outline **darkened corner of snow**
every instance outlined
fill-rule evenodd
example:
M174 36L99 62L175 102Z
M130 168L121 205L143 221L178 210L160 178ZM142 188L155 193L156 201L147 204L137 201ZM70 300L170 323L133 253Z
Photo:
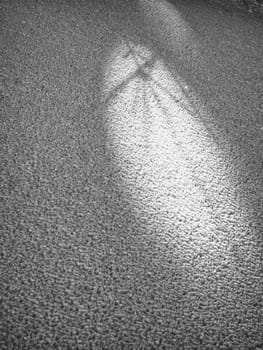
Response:
M263 16L263 0L207 0L211 3L216 3L225 7L229 9L236 8L250 12L258 15Z

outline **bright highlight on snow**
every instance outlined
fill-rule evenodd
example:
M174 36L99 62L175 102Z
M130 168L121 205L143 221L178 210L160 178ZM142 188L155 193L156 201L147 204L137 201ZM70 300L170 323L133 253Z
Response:
M146 48L130 43L126 43L115 50L109 60L105 74L104 89L103 93L105 104L104 118L107 126L107 146L111 151L122 182L122 190L133 203L135 212L139 215L145 214L153 218L148 225L156 241L182 245L186 239L188 247L198 252L207 249L217 256L224 254L224 261L230 259L227 246L229 227L224 227L224 222L229 223L229 210L238 211L234 185L231 178L227 156L217 145L187 97L185 92L191 88L180 76L173 76L161 59L156 57ZM236 218L234 213L233 218L233 228L236 224L236 220L242 221L242 217ZM186 254L187 248L184 253L181 249L180 254ZM202 113L208 113L204 108ZM158 218L158 224L154 218Z

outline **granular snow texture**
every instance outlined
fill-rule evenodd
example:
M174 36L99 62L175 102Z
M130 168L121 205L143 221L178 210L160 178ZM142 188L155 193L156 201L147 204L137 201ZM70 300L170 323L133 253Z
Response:
M1 233L0 240L1 266L0 349L45 349L128 349L225 349L251 350L263 349L263 268L262 264L263 204L263 69L262 22L239 13L227 14L202 2L189 0L168 2L163 0L112 1L92 0L1 0L0 5L0 30L1 200Z

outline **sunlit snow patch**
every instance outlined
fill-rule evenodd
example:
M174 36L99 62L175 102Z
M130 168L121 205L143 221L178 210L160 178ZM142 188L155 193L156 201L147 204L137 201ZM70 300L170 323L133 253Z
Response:
M107 121L108 145L114 155L116 168L119 169L122 189L134 204L134 211L138 216L148 212L148 225L157 240L191 245L195 251L201 250L205 247L216 253L227 250L228 236L232 225L242 221L238 215L235 187L232 183L225 154L214 142L212 137L187 99L185 92L191 88L179 77L174 77L168 70L162 60L155 58L149 50L131 45L118 48L112 55L105 73L105 88L103 92L105 104L105 117ZM230 211L232 215L232 221L228 221Z

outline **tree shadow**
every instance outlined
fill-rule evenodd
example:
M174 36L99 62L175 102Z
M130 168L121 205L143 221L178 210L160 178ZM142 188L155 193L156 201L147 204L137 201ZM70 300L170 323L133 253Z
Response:
M183 92L190 102L191 108L188 112L197 115L215 142L233 161L235 182L238 187L242 187L240 194L253 212L254 219L257 223L257 232L261 231L261 221L262 203L260 199L262 195L261 185L262 159L262 106L261 102L262 78L260 74L262 66L260 41L261 23L242 16L238 12L234 15L234 25L231 18L219 13L210 6L206 6L204 2L197 2L193 13L191 1L177 2L175 7L163 1L152 4L148 1L137 2L138 10L136 14L143 22L137 29L136 40L138 45L142 44L154 52L149 64L153 66L159 56L163 60L178 83L178 75L182 77L184 82L190 89L184 89ZM135 74L139 74L145 81L148 80L174 100L174 97L168 89L150 76L146 60L143 66L137 65L138 69ZM176 32L188 31L190 43ZM207 14L204 26L199 19L205 8ZM254 183L254 190L250 190L247 185L248 180ZM130 50L133 56L140 57L140 53ZM243 29L245 23L250 30ZM143 40L140 30L145 34ZM209 34L206 29L211 27ZM218 36L219 27L221 30ZM224 23L223 27L220 21Z
M132 123L136 124L133 132L139 134L145 126L147 116L153 122L160 110L172 130L173 140L176 144L178 153L185 161L176 165L190 169L192 189L198 188L202 208L210 217L206 223L213 221L215 225L208 234L204 226L198 231L191 221L193 217L199 215L196 207L192 207L194 214L184 217L184 200L181 204L172 200L173 210L182 209L170 228L166 225L164 217L155 202L161 199L162 193L169 203L165 181L161 190L156 190L157 194L149 198L154 204L148 206L147 210L155 210L159 216L159 225L153 226L156 231L160 230L159 226L162 221L165 242L166 233L172 237L167 246L172 246L172 240L177 242L173 249L178 253L179 247L183 245L182 233L189 239L187 232L196 232L191 237L195 253L203 255L215 254L213 259L208 258L211 269L207 266L202 272L207 281L214 268L222 271L222 276L218 279L223 283L223 274L227 273L233 284L237 283L243 291L245 296L249 294L249 279L255 282L260 271L257 267L262 251L262 176L262 124L259 94L262 84L259 76L261 69L259 41L262 24L234 13L224 19L211 7L206 8L203 2L181 1L176 2L176 11L164 1L136 1L138 8L133 14L123 20L116 9L120 36L126 49L123 59L131 57L134 65L126 80L125 75L121 83L116 85L106 100L104 115L125 112L127 118L134 118L134 122L126 121L130 128ZM204 147L214 145L208 158L219 157L209 166L193 151L194 146L188 147L175 129L180 123L180 115L182 108L187 115L190 123L195 119L200 138L205 134ZM236 318L242 320L247 333L254 344L259 344L253 339L259 339L259 324L254 317L245 318L243 305L236 305ZM148 223L144 229L143 212L138 211L136 217L140 224L140 235L146 237L162 246L160 236L151 235L151 215L148 215ZM205 169L214 167L224 179L221 190L209 191L209 184ZM128 99L134 91L136 97L141 92L141 124L133 115L137 105L134 101L131 114L125 103L121 108L121 100ZM119 188L123 196L136 207L136 196L129 189L127 178L121 174L115 185ZM154 71L159 61L163 61L174 82L174 88L169 81L156 79ZM152 178L157 186L159 180L152 169L147 167L151 148L144 145L153 142L148 132L143 134L146 141L141 143L149 152L142 164L145 172L152 171ZM244 23L255 32L253 38L242 29L246 39L239 41L239 27ZM222 325L229 321L229 315L223 314L221 326L226 330L218 332L217 342L223 334L228 334L229 328ZM248 260L256 269L252 276L247 264L242 258L246 248ZM215 287L213 295L204 293L210 300L220 300L221 295ZM180 178L174 177L179 184L177 188L170 188L172 195L183 196L180 192ZM114 168L120 167L121 162L113 151L112 162ZM198 252L202 238L202 229L210 243L202 243L204 250ZM224 306L230 310L233 306L230 295L225 301ZM195 148L206 154L205 148L197 142ZM255 293L250 300L257 300L260 290L256 287ZM255 326L255 332L248 331L250 320ZM167 180L159 168L160 183ZM245 276L247 283L241 287L239 280ZM179 224L182 218L187 222L184 228ZM203 22L199 21L203 12L207 14ZM181 95L174 94L177 85L180 89ZM213 254L210 244L218 245ZM235 324L235 335L242 336ZM145 47L147 54L141 55L141 47ZM238 55L235 51L239 46L243 55ZM225 271L224 264L227 259L229 265ZM195 191L189 198L195 201ZM218 36L218 28L222 29L222 35ZM246 304L245 299L241 298L240 303ZM179 29L183 37L177 37ZM132 159L123 152L124 158ZM178 169L173 168L172 177ZM230 179L224 183L226 174ZM234 296L236 292L234 287L231 292ZM176 160L168 154L166 158ZM130 153L136 150L128 147ZM211 31L212 23L217 24ZM220 27L221 20L226 25ZM184 39L184 29L188 33ZM167 203L160 201L165 208ZM179 257L180 265L185 266ZM143 172L138 178L146 176ZM201 310L199 316L205 317ZM250 39L251 46L246 46ZM234 344L237 339L229 341ZM212 277L211 284L215 285ZM227 288L228 282L223 288Z

